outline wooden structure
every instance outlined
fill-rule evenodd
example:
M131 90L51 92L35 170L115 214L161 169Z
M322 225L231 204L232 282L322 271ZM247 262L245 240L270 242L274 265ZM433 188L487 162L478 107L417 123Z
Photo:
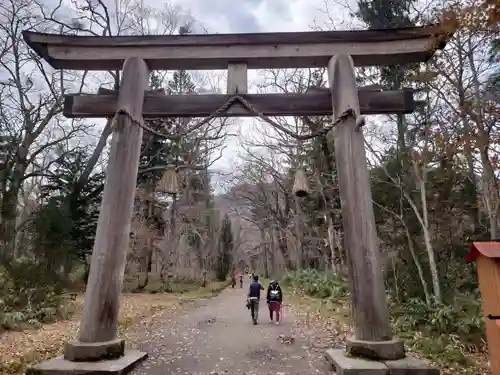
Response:
M483 312L486 330L490 362L492 371L492 375L500 375L500 242L474 242L471 247L469 253L464 259L471 261L476 261L480 289L482 300Z
M439 26L380 30L271 33L195 35L131 36L106 37L86 36L72 36L25 32L24 38L28 45L56 69L91 70L115 70L122 69L125 59L134 56L138 56L147 61L151 70L187 70L228 69L228 65L241 64L250 69L299 68L325 67L333 55L351 55L356 66L393 65L424 61L431 56L436 48L440 48L443 40ZM234 73L237 68L230 68Z
M327 90L317 90L302 94L293 93L283 94L245 94L240 88L239 93L267 116L318 116L331 115L331 93ZM203 117L208 116L217 108L221 106L230 99L232 95L211 94L207 95L191 95L188 101L185 96L168 96L160 93L146 92L143 107L143 118L175 117ZM374 114L412 113L416 107L411 90L397 91L371 91L360 88L358 92L361 113L368 115ZM64 105L64 116L71 118L87 117L92 118L112 117L116 110L118 93L109 91L105 94L97 95L66 95ZM224 117L240 117L253 116L244 108L238 106L227 113Z
M412 93L407 90L400 92L374 91L356 87L354 66L363 66L403 64L424 61L430 57L436 48L441 47L446 36L440 35L438 26L386 30L285 33L101 37L83 36L68 36L23 32L27 44L53 67L58 69L107 70L123 69L120 91L95 95L66 95L64 114L68 117L110 117L118 114L118 125L114 130L104 192L79 336L81 343L99 343L115 339L119 296L122 283L136 180L142 131L139 125L142 117L186 117L209 116L237 93L265 115L315 116L333 114L336 126L334 133L345 239L348 256L356 345L361 346L382 343L386 354L393 344L392 358L404 356L402 344L393 342L382 274L362 128L355 121L360 114L410 113L415 109ZM167 96L160 92L146 92L149 69L228 69L228 91L226 95ZM303 94L280 94L260 95L248 94L247 69L307 68L328 66L329 88L313 90ZM216 116L238 116L253 115L237 103Z

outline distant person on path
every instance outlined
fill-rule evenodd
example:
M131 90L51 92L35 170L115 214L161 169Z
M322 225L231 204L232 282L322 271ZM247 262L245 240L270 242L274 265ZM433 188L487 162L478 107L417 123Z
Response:
M249 286L248 299L252 320L254 325L258 324L257 323L259 310L259 306L260 296L261 290L264 290L264 287L260 284L258 276L254 274L253 281Z
M243 275L241 275L239 276L240 288L243 288Z
M236 277L234 273L232 273L231 278L231 284L232 288L234 288L236 284Z
M276 314L276 324L280 324L280 314L283 297L282 289L277 281L273 280L269 285L267 291L267 296L266 298L269 310L271 323L273 320L273 312L277 313Z

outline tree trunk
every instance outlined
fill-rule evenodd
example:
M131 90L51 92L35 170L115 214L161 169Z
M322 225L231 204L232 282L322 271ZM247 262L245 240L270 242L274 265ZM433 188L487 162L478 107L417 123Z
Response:
M153 244L153 238L148 238L146 242L146 246L141 257L141 268L140 270L143 274L142 282L139 284L138 288L142 290L142 289L146 288L149 282L149 275L151 271L152 267Z
M331 255L331 268L333 272L337 273L338 271L336 260L337 260L336 247L335 234L335 230L332 217L330 213L324 216L327 221L328 229L328 242Z
M280 228L277 232L278 246L279 249L282 254L285 261L285 264L288 270L294 270L295 266L291 260L288 247L287 238L286 234L285 229Z
M415 249L411 235L406 224L403 221L403 226L404 226L407 239L408 247L417 270L424 294L427 305L430 305L431 301L428 285L424 274L422 266L415 251Z
M418 164L415 160L413 163L417 180L417 188L419 189L422 208L422 215L419 211L411 199L406 199L411 206L422 228L424 239L425 248L427 252L433 287L434 295L437 302L442 302L442 298L441 289L438 270L433 247L432 242L428 217L426 186L426 166L422 166L422 173L418 169Z
M483 148L480 153L483 170L483 189L484 193L483 195L489 220L490 239L498 239L498 214L499 204L498 191L496 183L496 178L487 153L486 147Z
M303 234L301 226L301 209L299 199L295 196L295 206L296 211L295 220L296 241L297 263L297 268L303 267L304 261L304 251Z

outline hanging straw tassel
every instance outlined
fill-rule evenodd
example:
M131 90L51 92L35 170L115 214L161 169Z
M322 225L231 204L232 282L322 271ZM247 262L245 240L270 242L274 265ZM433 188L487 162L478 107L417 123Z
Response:
M162 177L157 186L157 189L162 192L169 194L179 194L179 183L177 173L175 167L176 166L168 165Z
M295 179L292 191L297 197L305 197L310 194L309 193L309 187L307 177L305 172L302 168L298 168L295 173Z

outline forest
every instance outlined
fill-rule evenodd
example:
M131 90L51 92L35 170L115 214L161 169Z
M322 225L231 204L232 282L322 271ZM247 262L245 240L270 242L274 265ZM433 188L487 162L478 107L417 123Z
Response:
M334 13L339 7L353 19L352 29L374 29L415 26L442 21L442 27L455 31L451 40L425 64L357 69L359 84L378 90L413 89L419 106L415 114L368 117L364 130L374 208L393 327L411 349L442 366L476 375L487 366L485 335L475 263L463 260L473 242L500 239L499 123L500 87L500 3L487 0L359 0L353 1L325 0L323 12L328 20L314 29L336 29ZM226 286L231 273L249 269L267 278L283 279L284 286L324 314L348 316L349 294L341 214L332 133L301 142L266 124L236 118L216 119L198 127L196 118L147 119L148 126L171 137L144 132L123 292L194 293L200 288L216 290ZM111 120L67 119L62 114L65 93L95 93L99 88L118 89L121 72L79 72L54 70L29 49L22 38L22 30L97 36L204 33L209 31L185 8L167 3L155 8L133 0L93 0L45 3L25 0L6 0L0 6L0 343L5 334L68 318L67 295L79 295L85 288L104 185L109 144L112 134ZM223 92L227 73L225 72L153 71L149 88L174 95L198 95ZM258 92L303 92L312 87L327 87L326 69L258 70ZM297 134L314 132L330 123L330 118L275 118L278 123ZM157 189L167 167L175 164L179 188L174 194ZM301 167L306 173L311 194L301 198L292 194L295 172ZM237 141L241 148L237 156L229 157L226 168L220 167L228 143ZM0 373L17 373L22 366L1 364Z

